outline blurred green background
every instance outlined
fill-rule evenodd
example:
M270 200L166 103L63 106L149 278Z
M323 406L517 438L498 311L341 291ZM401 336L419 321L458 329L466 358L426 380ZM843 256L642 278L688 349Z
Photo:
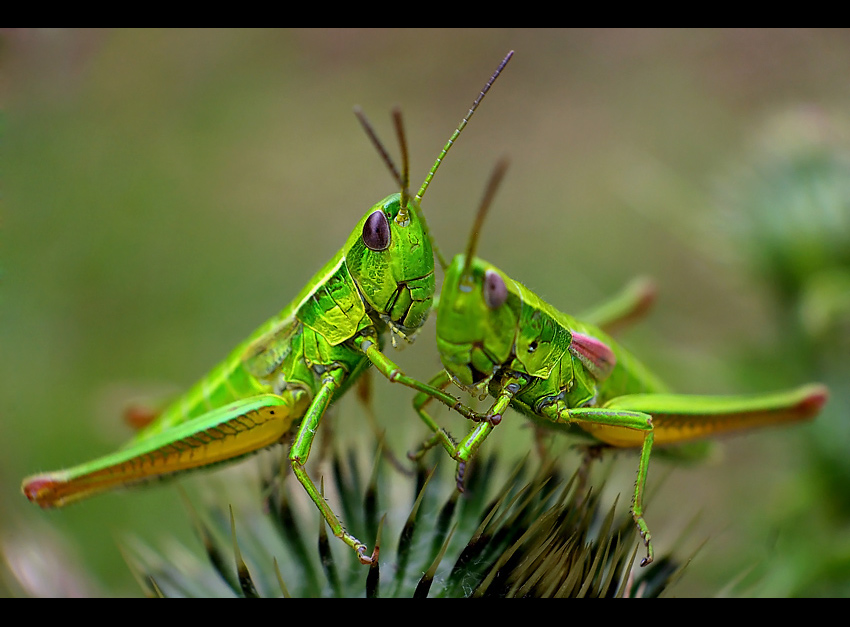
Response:
M396 187L350 111L359 103L396 155L388 112L394 103L403 106L415 187L506 51L517 53L446 160L422 203L439 244L448 255L461 251L485 182L498 156L508 154L512 164L485 226L478 251L565 312L578 313L610 295L636 275L652 275L660 288L656 310L621 339L677 390L696 393L737 393L774 390L816 380L830 384L834 396L821 418L811 424L728 439L709 463L689 468L652 461L647 518L659 552L666 552L696 516L681 558L709 538L677 588L677 594L850 595L850 511L847 464L850 352L840 276L826 322L814 332L795 315L804 287L787 286L746 254L764 244L748 217L747 180L754 159L780 155L790 145L764 138L800 136L830 150L846 151L845 124L850 107L850 32L795 30L556 30L325 30L315 31L7 30L0 32L3 204L0 250L0 344L3 387L0 399L0 542L16 576L0 579L3 593L138 595L116 543L130 532L155 543L192 533L175 488L166 486L100 497L61 511L43 512L27 503L18 490L22 476L78 463L114 449L130 436L120 412L132 399L157 397L189 386L266 318L280 310L345 239L354 221ZM405 391L374 380L379 420L400 452L425 437ZM416 345L394 356L410 374L425 379L438 369L431 321ZM487 444L523 455L534 442L516 414L508 416ZM618 455L609 489L626 499L633 486L636 456ZM828 201L841 207L826 234L848 235L848 197L833 189ZM337 410L336 424L366 431L361 409L349 398ZM839 238L836 271L841 276L850 242ZM768 202L765 220L784 219ZM182 483L203 485L203 474ZM810 205L813 221L823 204Z

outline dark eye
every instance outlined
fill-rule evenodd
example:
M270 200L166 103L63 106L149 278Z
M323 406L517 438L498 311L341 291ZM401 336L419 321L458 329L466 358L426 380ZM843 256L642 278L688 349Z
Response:
M496 272L492 270L486 270L483 289L484 298L487 305L490 309L495 309L504 304L507 299L508 294L506 286L501 276Z
M362 237L363 241L368 248L375 251L379 251L387 249L390 243L390 228L386 217L382 211L376 209L367 219L364 225Z

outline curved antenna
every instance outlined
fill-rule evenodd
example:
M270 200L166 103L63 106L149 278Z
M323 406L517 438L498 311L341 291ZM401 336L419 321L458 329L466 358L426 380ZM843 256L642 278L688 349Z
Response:
M497 163L491 176L488 182L471 231L466 250L466 255L463 270L461 274L461 281L467 281L470 279L469 272L471 265L477 246L479 235L483 225L484 220L500 183L504 176L509 163L508 157L502 157Z

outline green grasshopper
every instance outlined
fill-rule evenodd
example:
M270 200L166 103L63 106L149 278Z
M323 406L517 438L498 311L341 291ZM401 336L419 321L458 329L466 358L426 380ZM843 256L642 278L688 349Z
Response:
M103 491L237 459L286 439L295 430L289 458L293 472L337 537L355 550L361 562L371 564L377 554L367 555L366 545L347 532L305 470L315 434L324 413L371 364L389 380L432 395L470 418L473 414L453 397L407 376L381 351L386 331L410 341L429 316L435 291L434 251L420 202L440 163L511 56L512 51L501 63L439 155L414 199L408 192L407 150L399 112L394 115L403 158L403 174L399 174L362 114L357 114L402 189L373 206L359 221L341 250L324 266L281 313L267 321L206 376L174 402L120 451L69 469L32 476L23 480L22 491L30 500L44 507L59 507Z
M647 549L641 567L653 562L651 535L644 519L642 499L653 445L675 445L722 433L814 418L828 398L828 390L821 384L806 385L790 391L748 396L694 396L669 393L665 385L632 355L612 340L603 330L632 316L641 308L642 296L626 297L612 307L600 307L593 315L596 325L583 323L560 311L491 264L475 256L478 237L492 197L507 165L502 161L494 173L475 220L465 254L456 255L446 272L437 310L437 344L444 370L429 383L442 390L451 382L474 395L489 395L496 399L486 414L471 417L479 423L457 444L424 410L430 399L424 392L417 395L414 405L421 418L434 433L419 453L440 443L458 463L458 487L461 491L465 466L498 423L509 405L539 425L586 435L607 446L641 449L632 510L633 517Z

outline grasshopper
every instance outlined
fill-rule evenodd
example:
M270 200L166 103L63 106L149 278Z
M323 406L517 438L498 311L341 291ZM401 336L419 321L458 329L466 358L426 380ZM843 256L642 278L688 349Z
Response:
M647 550L640 566L653 562L651 535L645 520L642 501L652 447L681 444L718 434L815 418L829 396L825 385L809 384L790 391L746 396L695 396L670 393L663 382L600 328L612 326L640 312L642 296L628 297L611 307L599 307L594 314L596 325L581 322L562 312L488 262L474 256L479 234L496 188L505 171L506 162L502 161L494 172L479 210L464 254L457 255L446 270L437 310L437 345L444 369L429 384L442 390L451 382L472 394L496 399L486 413L470 417L478 422L458 444L424 409L430 399L425 392L417 395L413 406L434 434L423 446L419 454L440 443L457 463L458 489L462 490L465 467L511 405L538 425L585 435L606 446L641 449L631 513Z
M346 530L305 470L314 438L324 413L371 364L390 381L426 392L469 417L475 416L453 397L405 375L382 351L385 333L411 341L428 317L435 292L434 251L420 202L434 174L477 107L511 57L512 51L500 64L436 160L415 198L409 195L407 153L400 113L393 113L402 153L403 171L400 175L362 114L356 113L402 190L377 203L360 219L342 249L320 270L287 307L256 330L221 363L169 406L127 445L116 453L64 470L36 475L23 480L22 492L41 507L59 507L100 492L238 459L288 438L294 432L289 457L292 470L336 536L352 547L363 564L373 563L378 553L367 554L367 546Z

